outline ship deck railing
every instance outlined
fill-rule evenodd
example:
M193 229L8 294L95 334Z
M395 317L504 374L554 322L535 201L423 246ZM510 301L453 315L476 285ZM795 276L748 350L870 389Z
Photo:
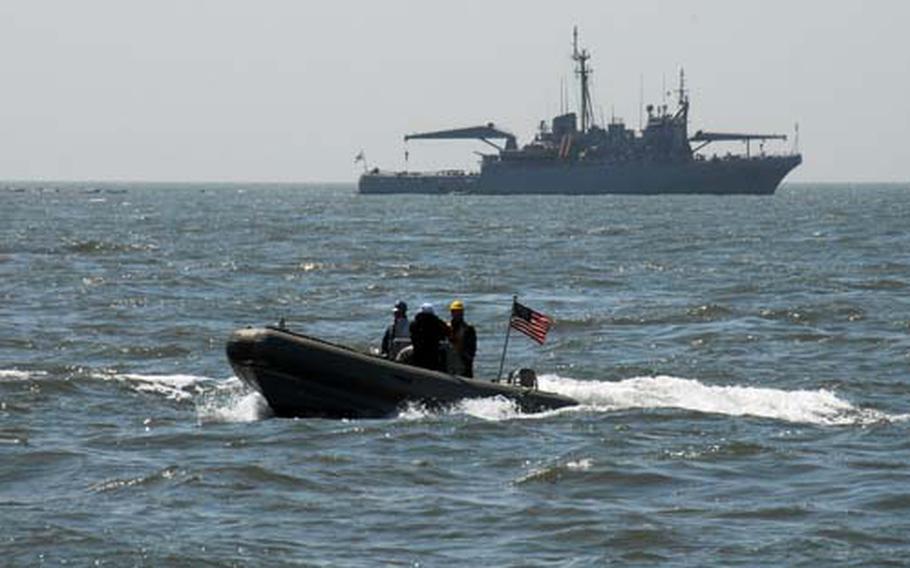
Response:
M391 171L374 169L369 172L369 175L392 177L472 177L480 174L476 172L455 169L428 171Z
M710 157L703 154L696 154L692 157L697 161L758 161L770 158L787 158L799 156L799 153L789 152L783 152L777 153L767 152L765 153L756 155L736 154L731 153L723 155L712 154Z

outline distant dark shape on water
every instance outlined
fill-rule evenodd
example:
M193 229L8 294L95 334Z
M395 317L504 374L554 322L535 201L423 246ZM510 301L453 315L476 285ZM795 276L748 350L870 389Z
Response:
M614 117L605 127L595 123L589 88L589 51L578 48L576 29L573 55L579 80L580 112L565 112L553 118L550 124L542 121L535 139L519 148L514 135L490 123L480 126L411 134L404 140L461 139L478 139L497 149L496 153L482 155L480 172L449 170L438 172L393 172L367 168L359 179L359 192L366 194L418 193L427 194L467 193L482 194L594 194L615 193L638 194L693 193L706 194L772 194L786 175L802 162L802 157L795 148L790 154L765 154L764 145L767 140L786 140L786 136L778 134L724 133L698 131L690 137L688 131L689 99L683 74L680 70L677 110L670 112L667 105L647 105L647 124L640 130L631 129ZM744 141L747 153L708 156L698 153L712 142ZM751 142L759 143L758 155L752 153ZM356 159L366 163L362 151ZM504 144L496 144L491 140L503 140Z

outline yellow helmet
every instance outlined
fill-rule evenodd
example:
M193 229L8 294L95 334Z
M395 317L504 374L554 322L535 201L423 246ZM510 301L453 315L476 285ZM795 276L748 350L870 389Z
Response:
M453 301L452 301L449 307L450 311L457 311L455 310L463 311L464 309L464 305L462 301L460 300L455 300Z

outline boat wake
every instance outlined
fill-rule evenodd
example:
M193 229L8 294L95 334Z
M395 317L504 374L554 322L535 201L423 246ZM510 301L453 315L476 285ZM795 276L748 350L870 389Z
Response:
M233 377L226 381L220 381L216 387L208 391L196 401L197 419L199 423L252 422L271 417L273 414L266 401L258 392L248 390L239 379Z
M131 374L102 374L95 374L96 378L111 379L121 382L140 392L157 394L174 401L183 401L190 400L206 392L206 386L212 379L185 374L163 375Z
M247 389L238 378L232 377L226 380L186 374L157 375L149 374L125 374L95 373L94 378L117 381L136 391L160 396L173 401L192 403L196 409L198 423L251 422L270 417L272 414L265 399L258 393Z
M829 390L788 390L772 388L706 385L697 380L666 376L636 377L618 381L579 380L552 374L539 376L539 389L575 398L581 405L534 414L523 414L513 401L503 397L463 400L445 409L442 414L470 416L481 420L496 421L519 419L541 419L573 413L606 413L638 409L673 409L708 414L758 417L786 422L830 426L867 425L910 421L910 414L893 414L856 406ZM120 383L135 391L159 396L172 401L194 405L199 423L250 422L272 417L272 413L262 395L250 390L236 377L221 379L185 374L120 374L109 372L91 373L92 378ZM0 370L0 381L12 382L48 380L48 373L41 371L14 370ZM401 420L421 420L441 413L415 404L402 410L397 418Z
M539 378L540 388L572 397L582 403L580 408L562 410L611 411L630 409L678 409L710 414L759 417L795 423L837 426L864 425L886 422L897 422L910 420L910 414L892 415L876 410L857 407L828 390L789 390L756 387L707 385L695 380L669 376L637 377L615 382L581 381L556 375L544 375Z
M463 401L447 409L447 413L467 415L483 420L538 419L573 413L605 413L638 409L672 409L709 414L766 418L785 422L831 426L851 426L910 421L910 414L893 415L876 410L857 407L828 390L788 390L769 388L706 385L696 380L667 376L637 377L615 382L580 380L554 375L543 375L539 377L539 389L571 397L579 401L580 405L534 414L522 414L513 401L501 397ZM416 405L408 408L399 415L400 419L413 420L427 417L433 412Z

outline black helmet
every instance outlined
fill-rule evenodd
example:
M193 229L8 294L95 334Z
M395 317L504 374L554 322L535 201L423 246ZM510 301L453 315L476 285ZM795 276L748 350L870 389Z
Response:
M407 306L406 302L399 300L394 305L394 311L399 311L403 314L407 312Z

